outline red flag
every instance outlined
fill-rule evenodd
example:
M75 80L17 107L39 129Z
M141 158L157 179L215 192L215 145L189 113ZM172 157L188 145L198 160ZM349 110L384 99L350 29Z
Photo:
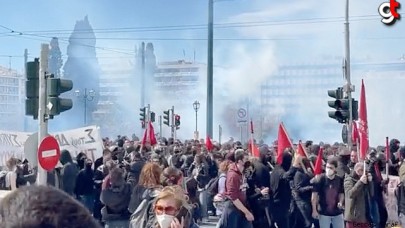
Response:
M360 145L360 158L361 160L365 160L367 152L369 148L368 128L367 113L366 99L364 81L362 80L359 105L359 125Z
M154 128L152 123L153 122L149 121L149 137L150 145L153 146L157 144L157 140L154 132Z
M209 136L207 134L206 138L206 142L205 140L207 150L210 152L212 151L213 147L213 145Z
M155 135L153 126L150 120L147 127L148 128L146 128L141 142L143 147L144 146L148 143L152 146L156 145L157 144L157 140Z
M260 156L259 147L255 145L256 146L252 146L252 156L256 157L257 158L261 157Z
M288 148L292 148L292 145L290 140L284 127L283 123L280 123L278 133L278 142L277 151L277 164L281 164L282 162L282 155L285 149Z
M357 123L354 121L353 120L352 129L352 143L355 143L357 146L358 141L360 137L359 132L357 127Z
M322 173L323 156L323 148L321 147L318 153L315 165L314 172L315 175L318 175Z
M297 152L300 156L307 157L305 149L302 144L301 141L301 139L298 144L298 148Z

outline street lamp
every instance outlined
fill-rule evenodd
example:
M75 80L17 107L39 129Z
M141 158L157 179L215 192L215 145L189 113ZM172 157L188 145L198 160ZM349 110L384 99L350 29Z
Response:
M198 111L200 107L200 105L199 101L196 100L193 104L193 107L195 111L195 119L196 117L195 126L195 136L197 140L198 138Z
M80 96L83 100L84 104L84 125L87 125L87 101L92 101L94 99L95 95L95 91L92 89L88 90L87 88L84 88L84 93L83 91L82 95L80 90L75 90L75 93L76 97L80 98Z

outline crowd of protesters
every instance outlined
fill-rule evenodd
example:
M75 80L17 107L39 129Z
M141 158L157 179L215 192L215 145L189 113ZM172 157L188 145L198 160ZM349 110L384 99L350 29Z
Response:
M298 155L295 148L288 148L277 155L277 142L270 145L258 141L259 153L253 157L250 147L232 139L221 145L215 142L207 147L205 140L188 140L160 139L158 145L152 146L124 137L119 137L115 140L103 139L104 147L103 156L93 161L83 153L73 158L67 149L61 152L60 164L52 171L48 173L47 184L62 190L68 195L80 202L100 225L110 228L132 227L193 228L209 220L210 216L217 216L219 220L217 227L226 228L260 228L270 227L287 228L301 228L386 227L388 218L383 195L386 194L388 180L381 175L387 167L389 174L399 176L402 184L405 179L405 147L400 147L400 141L392 139L389 146L389 158L387 162L384 147L370 148L365 161L359 161L355 147L351 151L343 144L328 145L321 143L317 145L308 140L304 146L309 156ZM36 168L32 169L27 161L20 161L12 157L7 163L7 170L4 175L0 175L0 188L26 192L36 180ZM398 199L398 211L401 222L405 222L405 188L401 183L396 192ZM322 174L314 175L313 166L321 146L324 152L323 157ZM7 220L5 210L3 202L0 208L0 219ZM21 192L9 197L18 197ZM16 219L9 211L10 218Z

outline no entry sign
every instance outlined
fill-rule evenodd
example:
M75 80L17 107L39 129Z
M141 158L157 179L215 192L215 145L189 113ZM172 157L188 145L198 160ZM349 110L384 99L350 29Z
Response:
M60 156L60 148L58 143L56 139L52 136L47 136L42 140L38 150L38 160L40 165L44 170L49 171L50 171L55 168L59 160Z

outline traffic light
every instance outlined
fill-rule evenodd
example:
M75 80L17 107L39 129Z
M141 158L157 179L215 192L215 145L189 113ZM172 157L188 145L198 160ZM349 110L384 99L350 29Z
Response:
M26 84L26 92L25 111L26 115L33 116L34 119L38 119L39 91L39 60L37 57L35 60L31 62L27 62L26 69L26 75L27 79Z
M46 113L47 114L52 118L53 116L58 115L63 112L69 110L73 107L73 104L72 99L61 98L59 97L61 94L69 91L73 89L73 84L72 80L68 80L64 79L56 78L52 75L46 79L47 86L47 90Z
M150 114L150 118L151 122L155 122L155 116L156 116L154 112L151 112Z
M163 124L166 124L164 125L170 126L170 109L166 111L163 111L164 114L163 119L164 119Z
M175 118L175 124L176 128L180 126L180 115L177 115L176 113Z
M328 106L333 108L336 110L334 111L329 111L328 113L329 117L334 119L338 121L340 123L346 123L348 122L350 113L349 112L349 99L343 97L343 89L344 88L340 87L335 90L328 90L328 96L329 96L336 99L333 101L328 101Z
M142 122L146 122L146 108L144 107L145 108L140 108L140 119Z

